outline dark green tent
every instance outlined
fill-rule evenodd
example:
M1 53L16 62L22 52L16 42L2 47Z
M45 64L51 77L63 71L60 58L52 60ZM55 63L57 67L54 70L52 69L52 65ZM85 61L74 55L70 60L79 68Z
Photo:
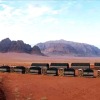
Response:
M20 73L25 74L26 70L27 69L23 66L17 66L15 67L14 68L14 72L16 72Z
M10 66L0 66L0 72L10 72Z
M69 64L67 63L52 63L51 62L50 67L63 68L69 68Z
M78 69L85 69L90 68L90 63L71 63L71 68Z

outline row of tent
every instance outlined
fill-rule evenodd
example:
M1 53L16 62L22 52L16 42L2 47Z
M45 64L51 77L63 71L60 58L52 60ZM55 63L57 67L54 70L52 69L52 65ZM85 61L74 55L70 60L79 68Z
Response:
M30 65L34 67L38 66L36 67L41 67L46 66L48 68L52 67L61 68L69 68L69 63L50 63L52 64L44 63L33 63ZM91 68L90 65L90 63L71 63L71 68L76 69L84 69ZM100 63L96 62L95 64L94 62L94 68L96 69L100 69Z
M95 77L94 76L94 70L90 68L90 63L72 63L70 68L68 63L51 63L50 65L47 63L32 63L30 67L28 68L23 67L25 66L17 66L13 67L7 66L1 66L0 68L0 72L15 72L25 74L25 73L38 74L51 75L56 76L60 75L58 76L76 76L75 74L75 70L78 69L80 77L81 76ZM94 67L97 71L98 70L100 69L100 63L94 63ZM98 72L100 72L99 70Z

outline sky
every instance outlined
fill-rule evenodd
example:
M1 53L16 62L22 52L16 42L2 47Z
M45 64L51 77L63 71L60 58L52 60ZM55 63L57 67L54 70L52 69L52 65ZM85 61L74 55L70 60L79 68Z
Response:
M100 48L100 0L0 0L0 40L4 39L5 38L9 38L12 40L23 40L24 42L29 44L34 45L38 43L47 41L52 40L56 40L65 39L63 40L78 42L90 44L94 45Z

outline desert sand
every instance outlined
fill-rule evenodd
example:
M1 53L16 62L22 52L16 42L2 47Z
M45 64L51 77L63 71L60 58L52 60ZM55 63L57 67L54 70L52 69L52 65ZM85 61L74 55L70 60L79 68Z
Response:
M6 100L100 100L100 94L99 96L100 91L100 87L99 89L100 83L100 78L91 78L75 77L71 77L55 76L37 75L27 74L9 73L0 73L0 89L2 89L6 98ZM69 62L67 63L76 62L89 62L92 64L95 62L99 62L100 60L100 58L92 57L91 58L87 57L84 58L80 57L81 58L75 57L45 57L33 55L25 54L10 53L2 54L1 52L0 57L0 65L4 65L3 64L12 66L19 65L23 65L27 67L29 67L30 66L32 62L44 62L48 63L55 62ZM0 99L0 100L4 100L2 99Z
M100 79L98 78L88 78L70 77L63 77L51 76L35 75L31 75L25 74L27 75L15 74L5 74L1 75L3 78L3 90L5 94L6 98L6 100L100 100L100 94L99 96L100 90L99 86L100 84Z
M63 62L71 64L73 61L73 63L76 62L86 62L91 63L92 66L94 63L95 62L100 62L100 57L73 57L59 56L51 56L53 57L49 56L45 56L33 55L22 53L0 53L0 65L4 65L2 64L12 66L16 65L14 66L19 65L21 65L26 66L26 67L31 65L31 63L35 62L39 63L37 62L44 63L49 63L58 62L65 63Z

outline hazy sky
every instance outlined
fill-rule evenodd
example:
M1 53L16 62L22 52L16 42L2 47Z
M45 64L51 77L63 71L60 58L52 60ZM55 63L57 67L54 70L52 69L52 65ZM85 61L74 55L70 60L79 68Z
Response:
M70 41L81 42L95 45L96 46L100 47L100 0L0 0L0 40L1 40L8 37L12 40L22 40L27 43L31 44L35 44L40 42L44 42L50 40L57 40L62 39Z

